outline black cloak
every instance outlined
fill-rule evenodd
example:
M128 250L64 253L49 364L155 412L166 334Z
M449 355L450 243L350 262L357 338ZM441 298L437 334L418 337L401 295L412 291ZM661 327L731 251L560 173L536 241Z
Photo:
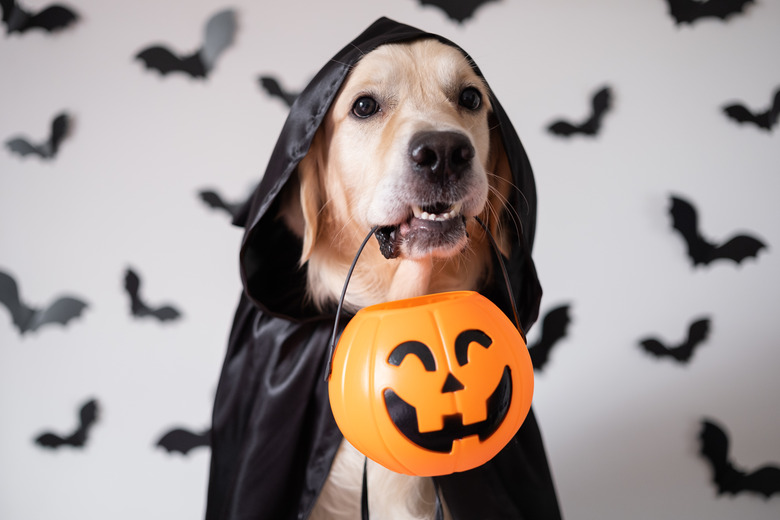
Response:
M448 40L382 17L327 63L295 101L271 157L263 179L235 223L246 227L239 262L244 290L237 310L214 403L212 433L212 450L206 520L229 519L279 520L307 518L325 481L342 436L331 413L325 376L335 308L321 313L305 299L306 268L297 266L303 244L276 219L280 192L293 175L348 72L363 55L383 44L431 37L464 51ZM455 520L558 519L560 513L540 434L532 411L514 438L494 459L474 470L436 478L436 482ZM518 193L513 193L511 203L521 221L521 236L506 262L522 325L526 331L537 318L541 292L530 252L535 230L536 196L531 166L518 137L502 107L492 94L493 126L499 125ZM504 281L498 279L479 290L510 316L511 310Z

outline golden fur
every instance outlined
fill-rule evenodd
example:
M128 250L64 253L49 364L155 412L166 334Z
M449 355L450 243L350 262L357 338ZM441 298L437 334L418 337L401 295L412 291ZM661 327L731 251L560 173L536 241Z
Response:
M435 247L408 241L399 243L399 257L386 259L371 242L361 256L347 292L345 307L353 310L376 303L442 291L476 289L489 271L491 252L484 232L471 217L481 216L502 245L508 238L497 222L512 183L500 137L489 126L491 110L487 87L459 50L434 40L420 40L410 43L384 45L364 56L349 74L298 169L298 181L288 190L281 214L287 225L303 238L302 262L307 264L309 297L319 306L338 300L348 268L362 240L373 226L395 225L410 218L415 197L425 195L408 169L410 140L421 132L456 132L467 137L475 153L464 179L463 198L454 205L466 219L467 234ZM430 480L394 474L375 464L368 466L371 519L433 518L433 489ZM312 518L359 518L360 488L363 458L345 440L337 456ZM365 119L356 117L352 110L356 100L367 95L378 102L379 112ZM482 106L476 111L459 106L459 95L468 87L481 93Z

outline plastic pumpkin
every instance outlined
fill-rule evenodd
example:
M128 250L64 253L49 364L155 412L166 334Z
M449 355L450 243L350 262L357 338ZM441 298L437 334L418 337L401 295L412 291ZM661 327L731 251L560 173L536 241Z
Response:
M488 462L512 439L530 410L533 391L533 367L523 338L511 321L488 299L476 292L460 291L425 296L376 305L360 310L347 325L334 351L329 387L330 402L335 419L345 438L366 456L391 470L412 475L433 476L468 470Z

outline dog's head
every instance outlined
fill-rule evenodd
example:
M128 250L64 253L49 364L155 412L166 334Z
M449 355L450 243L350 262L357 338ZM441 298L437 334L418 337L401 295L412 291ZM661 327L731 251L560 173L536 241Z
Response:
M299 190L295 190L285 212L287 223L303 237L302 261L317 261L319 256L333 257L333 251L345 246L350 257L355 254L355 242L374 226L380 226L377 235L383 257L414 260L454 258L463 252L476 228L471 217L480 215L495 230L512 181L500 137L490 129L492 107L487 86L460 50L430 38L406 43L384 45L362 57L343 84L298 169Z

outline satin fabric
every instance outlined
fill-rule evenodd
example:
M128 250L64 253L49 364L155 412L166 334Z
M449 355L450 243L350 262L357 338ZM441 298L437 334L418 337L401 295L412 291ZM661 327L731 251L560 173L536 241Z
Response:
M307 303L305 296L306 271L297 265L302 243L276 219L280 192L294 175L327 111L349 71L363 55L383 44L431 37L464 51L448 40L381 17L324 66L293 104L259 186L234 222L246 228L240 254L240 268L244 289L236 312L214 404L212 431L212 453L206 513L206 520L271 519L306 519L310 514L342 438L330 411L325 373L335 307L323 313ZM435 478L454 520L558 519L560 512L539 429L532 411L515 437L493 460L474 470ZM531 256L536 220L536 193L531 167L520 140L497 99L491 94L493 125L499 127L517 188L522 194L514 193L509 200L521 223L521 237L513 246L506 262L521 321L526 332L538 316L541 289ZM511 308L502 279L479 290L511 317ZM347 316L341 318L341 328L349 320ZM492 272L501 272L497 262Z

